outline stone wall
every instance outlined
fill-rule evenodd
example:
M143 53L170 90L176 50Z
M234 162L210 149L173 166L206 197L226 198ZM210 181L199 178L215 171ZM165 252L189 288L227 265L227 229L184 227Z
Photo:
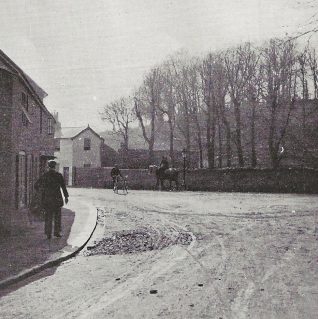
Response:
M253 192L275 192L298 193L318 193L318 170L310 169L290 169L281 169L276 171L271 169L221 169L209 170L205 169L197 170L193 170L186 172L186 185L188 190L193 191L200 191ZM75 186L82 187L111 188L110 168L77 168ZM130 189L154 189L156 183L156 179L154 175L150 175L146 169L126 170L122 170L123 175L127 175L128 183ZM181 186L183 183L183 172L181 170L179 180Z
M74 186L81 187L107 188L112 188L112 179L110 173L112 168L103 167L99 168L82 168L76 168L76 169ZM156 183L156 179L154 175L150 175L146 169L121 169L122 176L127 176L128 183L129 189L154 189Z
M205 170L196 170L189 172L186 176L186 182L188 190L199 191L228 191L247 192L272 192L301 193L318 193L318 170L310 169L294 169L282 168L278 170L268 169L227 169Z

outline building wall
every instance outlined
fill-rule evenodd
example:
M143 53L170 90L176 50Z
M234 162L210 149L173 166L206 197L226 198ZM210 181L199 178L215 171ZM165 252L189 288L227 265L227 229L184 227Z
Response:
M10 223L10 216L11 204L14 199L14 191L13 193L14 186L12 178L13 160L12 151L12 79L12 75L4 69L2 69L0 64L0 204L0 234L5 225Z
M54 153L58 163L58 169L60 173L64 176L65 181L67 185L72 186L76 173L76 169L82 167L86 164L90 165L90 167L101 167L101 148L102 140L89 130L86 130L78 136L74 138L59 138L60 149L58 152L57 149ZM90 150L84 150L84 139L88 137L91 141L91 146Z
M70 139L65 139L61 138L63 139L58 139L59 141L60 150L54 152L54 156L55 156L58 163L58 169L59 171L64 177L66 184L71 186L72 184L73 168L73 141ZM68 181L66 176L63 175L65 171L67 167L69 171L69 174Z
M14 108L13 125L13 136L15 141L16 151L23 150L30 154L47 154L54 155L54 132L51 134L48 133L48 119L53 118L51 114L41 108L18 79L15 79L13 86L13 104ZM25 126L22 123L22 107L21 96L22 92L28 95L28 113L32 122Z
M44 110L32 96L28 90L16 76L13 82L12 99L13 110L12 123L12 130L13 146L12 151L14 155L16 164L14 167L14 181L17 189L16 194L16 205L19 207L27 207L31 200L33 192L33 186L35 182L44 169L45 163L43 156L54 156L54 132L49 135L48 128L48 119L53 117L45 110ZM24 125L22 121L23 112L22 109L22 92L28 96L28 115L31 121Z
M48 118L52 118L51 114L46 110L33 98L31 93L18 76L0 68L0 99L1 103L0 112L0 151L1 155L0 164L1 177L0 188L0 215L5 227L10 229L12 224L11 216L13 211L19 208L28 206L31 200L33 192L34 184L39 176L41 169L41 165L43 170L46 163L46 156L53 156L54 150L54 145L53 134L48 134ZM28 109L27 114L31 122L22 120L23 113L22 106L22 92L28 96Z
M84 167L84 164L90 164L91 167L101 167L101 148L102 140L98 137L90 130L84 130L80 135L73 139L73 167ZM91 142L91 150L84 150L84 138L90 138Z

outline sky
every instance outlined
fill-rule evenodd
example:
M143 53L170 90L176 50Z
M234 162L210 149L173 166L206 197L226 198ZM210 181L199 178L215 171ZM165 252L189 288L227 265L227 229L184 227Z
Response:
M106 104L119 97L131 94L141 83L143 77L150 68L160 63L168 56L180 50L186 50L192 55L200 55L207 52L233 46L248 41L258 44L272 37L297 34L311 28L310 22L317 19L318 6L314 0L71 0L0 0L0 48L23 70L49 94L44 101L49 110L58 112L62 126L82 126L88 124L99 132L109 128L100 118L99 113ZM312 42L317 41L315 34Z

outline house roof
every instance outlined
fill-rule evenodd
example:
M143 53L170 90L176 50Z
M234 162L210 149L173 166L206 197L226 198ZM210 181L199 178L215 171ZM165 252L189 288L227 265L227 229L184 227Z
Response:
M59 136L55 136L58 138L73 139L75 138L84 132L84 131L89 130L99 138L103 140L105 140L98 134L88 125L89 126L71 127L62 127L61 130L61 135Z
M44 98L49 95L44 91L33 79L24 72L23 72L30 84L33 88L36 93L37 93L39 97L43 99Z
M42 101L43 98L47 96L47 93L33 80L16 64L0 49L0 58L4 64L5 65L15 74L18 75L22 82L27 88L29 90L31 94L38 103L42 109L50 115L51 115Z
M60 136L56 136L56 137L61 138L72 138L78 134L78 133L82 131L87 127L83 126L80 126L82 127L61 127L61 132Z

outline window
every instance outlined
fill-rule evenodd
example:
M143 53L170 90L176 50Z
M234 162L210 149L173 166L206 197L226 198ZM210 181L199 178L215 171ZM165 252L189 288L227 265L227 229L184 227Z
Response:
M84 150L90 150L91 148L91 142L90 138L84 138Z
M85 168L91 167L91 164L89 163L85 164L84 163L84 167L87 167Z
M53 120L52 118L48 118L48 134L51 135L54 133L53 126Z
M41 107L40 108L40 133L42 133L42 128L43 130L42 125L42 121L43 111Z
M60 139L56 139L54 140L55 144L55 149L56 151L60 151Z
M28 97L23 91L21 94L21 100L22 104L28 112Z

